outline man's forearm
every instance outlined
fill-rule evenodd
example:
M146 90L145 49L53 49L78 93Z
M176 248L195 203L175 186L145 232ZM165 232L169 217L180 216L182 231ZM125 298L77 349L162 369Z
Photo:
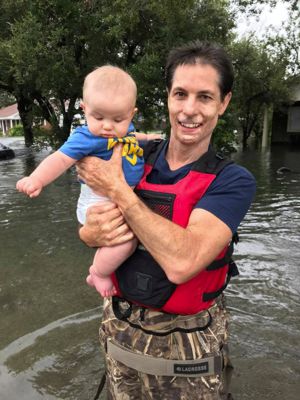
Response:
M170 221L151 211L133 192L128 190L127 191L125 186L123 190L118 190L114 197L114 201L118 204L128 224L144 246L151 254L164 270L169 279L175 283L181 283L191 278L208 265L217 255L222 249L227 239L217 241L217 245L210 246L206 236L206 229L200 230L198 224L192 224L184 228Z
M187 233L184 229L164 218L156 214L150 210L140 201L127 209L123 210L124 216L128 224L144 246L148 250L158 263L164 270L169 279L175 283L181 283L181 280L185 281L193 275L189 270L188 260L187 255L182 245L187 241Z

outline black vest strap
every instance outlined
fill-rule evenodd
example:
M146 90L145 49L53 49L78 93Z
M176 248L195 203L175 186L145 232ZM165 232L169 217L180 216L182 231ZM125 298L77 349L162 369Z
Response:
M224 169L224 167L228 165L233 163L233 161L214 151L212 147L209 147L208 151L201 157L195 162L191 169L195 171L202 172L210 174L214 174L216 175Z
M223 258L213 261L206 269L206 270L211 271L216 270L230 263L233 260L231 259L234 249L234 244L237 244L239 241L239 237L237 232L236 231L232 237L232 239L230 245L229 245L226 253Z
M191 169L191 170L201 172L214 174L216 175L226 166L233 163L233 161L225 157L221 154L215 152L211 146L210 146L207 152L195 162ZM153 165L154 164L162 149L166 142L165 140L154 140L149 142L144 149L144 158L147 164Z
M229 267L225 284L218 290L213 292L208 292L203 294L203 301L209 301L214 299L218 297L226 288L232 277L237 276L239 273L238 269L236 265L232 260L229 264Z
M149 141L144 149L144 158L147 163L153 165L160 152L164 145L165 145L166 141L162 139L159 139L155 140Z
M232 240L224 257L221 259L213 261L206 269L212 271L223 267L228 264L229 267L225 284L218 290L213 292L208 292L203 294L203 301L209 301L213 299L218 297L226 288L230 281L232 277L239 275L239 271L235 263L231 257L233 253L235 243L236 245L239 241L239 237L237 232L235 232L232 238Z

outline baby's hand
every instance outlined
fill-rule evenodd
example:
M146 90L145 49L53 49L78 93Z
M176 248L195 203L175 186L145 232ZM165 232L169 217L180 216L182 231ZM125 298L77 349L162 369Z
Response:
M162 134L148 133L147 136L147 140L153 140L164 139L164 135Z
M27 195L31 198L37 197L40 193L42 190L43 186L41 182L36 178L32 177L28 176L30 177L25 177L18 181L16 185L17 191L22 192Z

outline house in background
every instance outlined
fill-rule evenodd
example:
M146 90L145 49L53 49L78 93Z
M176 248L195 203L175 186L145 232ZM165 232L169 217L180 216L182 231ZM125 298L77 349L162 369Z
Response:
M22 125L17 106L17 103L0 109L0 137L2 133L5 137L6 135L7 137L9 129L10 129L17 125ZM79 113L74 115L74 119L72 129L79 125L85 125L85 120L82 114ZM39 122L35 121L34 125L42 126L46 129L51 130L51 125L45 120L41 119ZM59 117L59 126L62 127L63 125L63 117L61 114ZM80 103L78 101L78 110Z
M300 144L300 83L295 83L291 86L289 102L283 104L273 113L272 124L272 144L281 143Z
M21 121L17 107L17 103L0 109L0 132L2 132L4 136L7 135L8 130L21 123Z

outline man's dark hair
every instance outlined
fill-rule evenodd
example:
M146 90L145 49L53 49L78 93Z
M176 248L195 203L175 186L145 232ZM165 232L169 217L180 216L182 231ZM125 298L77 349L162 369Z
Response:
M202 42L197 40L180 47L178 47L171 50L168 56L166 64L165 73L166 85L169 92L172 86L174 74L177 67L183 65L194 65L198 64L209 65L217 70L219 77L219 86L221 94L221 98L224 99L225 95L231 91L234 79L233 69L231 61L229 57L223 48L216 44L207 42Z

